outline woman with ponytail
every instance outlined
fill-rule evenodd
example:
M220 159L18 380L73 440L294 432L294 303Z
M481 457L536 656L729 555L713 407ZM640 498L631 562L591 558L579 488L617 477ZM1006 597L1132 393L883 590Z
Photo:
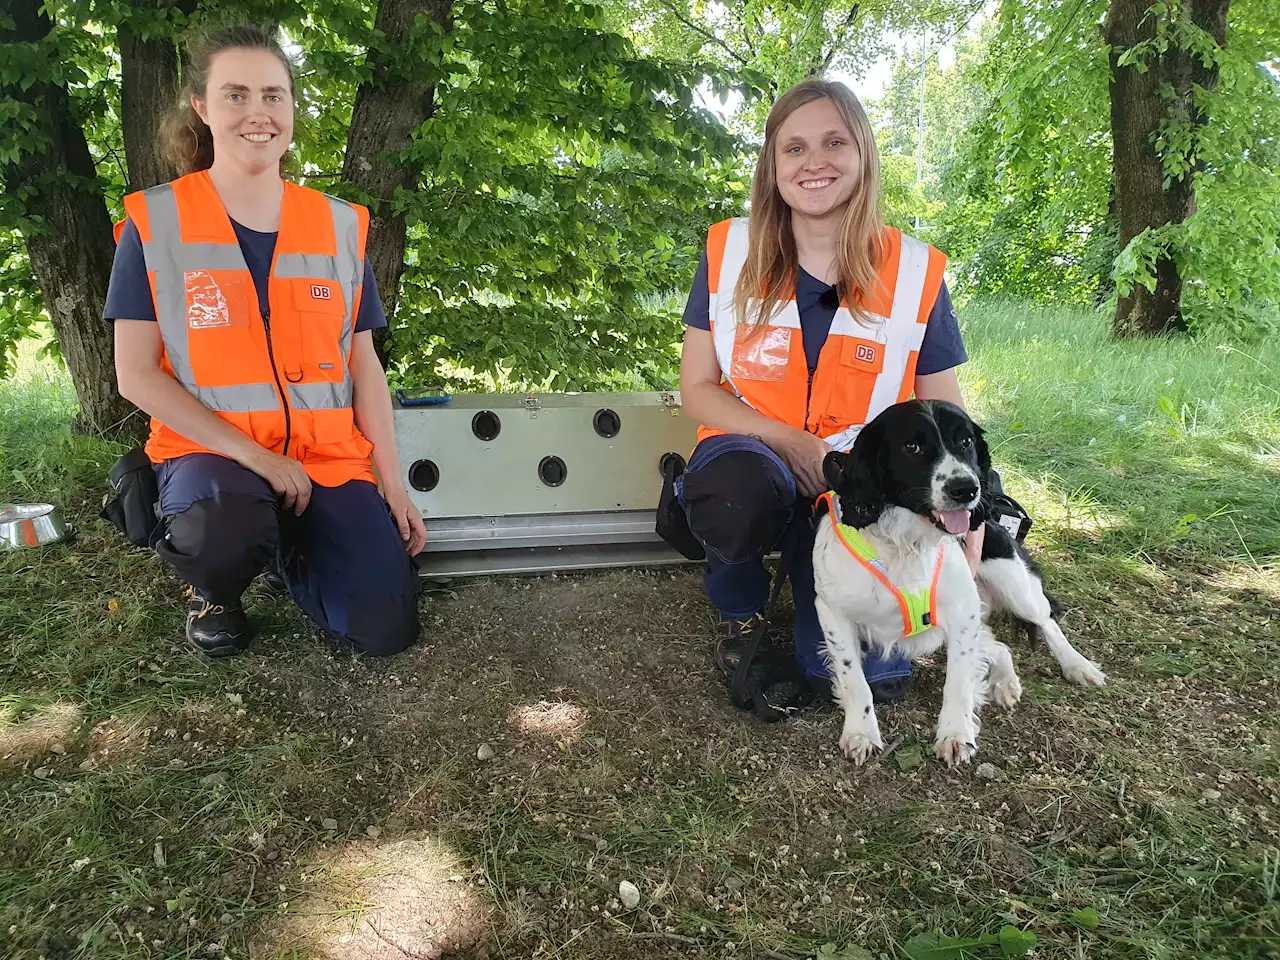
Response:
M785 714L831 691L814 601L812 531L804 521L813 498L824 490L823 459L831 450L849 450L859 429L891 404L913 396L963 404L954 368L967 360L943 275L945 258L940 252L883 224L879 207L880 171L876 142L861 103L844 85L809 78L785 93L770 111L752 188L750 217L713 225L686 307L680 383L684 411L700 422L699 442L676 489L691 532L707 554L706 592L721 614L714 659L726 676L732 678L745 651L752 650L751 677L758 715ZM770 590L762 558L782 545L783 533L797 513L803 515L787 552L795 611L795 658L757 640ZM906 658L863 663L876 700L899 700L911 672ZM980 548L980 531L965 547L975 567Z
M162 521L152 538L154 549L192 587L186 634L192 646L211 657L237 653L249 642L251 629L240 596L264 567L277 564L295 601L328 635L372 656L394 654L416 641L418 582L411 559L425 544L424 526L401 481L389 393L370 331L387 325L365 252L368 210L282 179L281 170L295 126L292 68L271 30L239 26L211 34L191 52L180 101L165 127L162 151L181 177L127 197L104 317L114 324L116 369L120 392L152 417L146 453L157 474Z

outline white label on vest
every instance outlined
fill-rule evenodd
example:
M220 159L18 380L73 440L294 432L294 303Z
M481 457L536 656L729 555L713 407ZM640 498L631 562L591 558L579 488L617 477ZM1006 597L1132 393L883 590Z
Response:
M999 523L1012 537L1016 539L1021 525L1021 519L1018 517L1006 515L999 518Z
M311 295L313 299L325 300L327 301L332 299L332 293L329 287L321 284L313 284L311 287Z

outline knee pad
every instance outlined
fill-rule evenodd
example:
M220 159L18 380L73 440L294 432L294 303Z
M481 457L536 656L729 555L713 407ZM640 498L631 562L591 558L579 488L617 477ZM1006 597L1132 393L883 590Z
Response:
M750 451L732 451L715 458L705 466L685 475L683 489L691 532L727 563L738 562L761 556L774 547L786 526L794 498L790 485L773 461L761 454Z
M193 503L187 510L168 518L164 535L156 544L156 552L188 583L200 590L210 602L234 603L276 552L279 544L278 509L274 503L244 494L219 493L213 497Z

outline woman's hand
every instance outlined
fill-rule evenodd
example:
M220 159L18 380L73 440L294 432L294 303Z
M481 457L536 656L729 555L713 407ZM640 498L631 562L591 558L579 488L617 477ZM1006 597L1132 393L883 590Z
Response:
M809 498L817 497L827 489L823 468L823 460L832 449L826 442L815 435L798 429L791 429L771 445L791 470L801 494Z
M248 452L238 459L239 463L267 481L277 495L283 497L283 509L292 509L295 515L301 515L308 505L311 495L312 483L301 463L297 460L277 454L255 444L256 449Z
M410 499L402 486L384 489L384 496L397 525L408 555L415 556L424 548L426 540L426 531L420 512Z
M981 563L981 557L982 549L985 538L985 523L966 536L964 542L964 551L972 576L976 579L978 569Z

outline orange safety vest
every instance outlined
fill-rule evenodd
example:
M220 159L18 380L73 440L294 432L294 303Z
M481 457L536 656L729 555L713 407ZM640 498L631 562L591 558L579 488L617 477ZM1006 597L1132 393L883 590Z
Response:
M929 316L941 287L947 257L936 249L895 229L886 228L881 238L885 254L880 270L880 289L859 298L870 318L860 324L849 311L847 299L837 308L811 383L793 290L762 331L756 332L749 318L740 324L733 308L733 293L748 253L748 219L738 218L719 222L709 230L707 249L711 328L724 389L767 417L819 435L837 450L848 451L861 428L890 405L909 399L913 392L916 364ZM703 426L698 431L698 440L724 432Z
M371 444L356 428L353 413L353 383L349 366L363 277L368 215L366 208L287 182L268 288L269 316L261 316L258 296L229 218L206 171L201 171L125 197L125 211L139 232L163 344L161 366L209 409L269 450L299 460L313 483L333 487L354 479L375 480L370 465ZM153 418L146 451L153 463L208 450Z

